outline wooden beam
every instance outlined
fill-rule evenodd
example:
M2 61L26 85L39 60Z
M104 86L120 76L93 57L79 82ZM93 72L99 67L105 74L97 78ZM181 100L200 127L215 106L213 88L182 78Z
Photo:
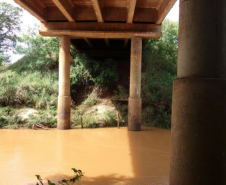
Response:
M176 2L178 0L165 0L165 2L164 0L159 8L158 13L158 17L156 23L157 24L161 24L169 12Z
M39 4L41 3L39 2L35 4L40 5L38 6L33 6L35 5L33 1L33 4L31 4L23 0L14 0L15 2L16 3L22 7L22 8L26 10L35 17L42 22L46 22L45 13L45 8Z
M151 24L137 24L117 23L85 23L65 22L47 22L45 23L41 23L41 24L40 28L42 32L49 31L62 30L62 31L66 30L75 31L93 31L106 32L104 31L112 32L112 34L116 34L118 32L152 32L161 33L161 25Z
M74 22L75 20L73 14L73 10L74 6L73 8L70 3L69 4L67 0L52 0L54 3L64 15L68 20L70 22Z
M125 38L129 39L135 36L138 36L144 38L156 38L156 39L160 38L162 34L161 31L161 25L147 24L137 24L115 23L76 23L72 22L60 23L52 23L48 22L46 23L42 23L40 29L40 34L43 36L57 37L63 35L67 35L72 37L73 38L101 38L105 39L106 38L125 39Z
M91 42L88 38L83 38L89 46L91 48L93 48L93 46Z
M98 22L104 22L102 14L100 5L99 0L91 0L91 1L93 5L93 6L97 19Z
M50 37L58 37L63 35L68 36L69 36L72 38L81 38L79 37L88 38L99 38L101 39L110 38L114 39L127 38L129 39L133 37L139 37L147 39L150 38L159 39L162 35L162 33L160 32L143 32L137 31L139 32L131 31L113 31L115 32L109 31L85 31L67 30L42 30L42 29L39 31L40 35Z
M137 0L128 0L128 12L127 23L132 23L133 21L134 14L135 12L136 4Z
M158 4L156 8L158 11L161 6L164 0L159 0Z

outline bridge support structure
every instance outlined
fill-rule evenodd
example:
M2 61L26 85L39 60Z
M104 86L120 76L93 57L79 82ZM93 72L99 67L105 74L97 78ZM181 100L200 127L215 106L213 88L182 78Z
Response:
M199 185L203 184L207 185L211 185L215 184L222 185L226 184L226 88L226 26L225 22L226 18L226 4L225 0L214 1L210 0L203 0L199 1L193 0L186 1L180 0L179 52L178 53L178 78L174 81L173 92L172 121L171 150L170 179L170 185Z
M71 105L70 86L70 36L62 36L60 37L59 38L59 88L58 105L57 128L61 130L70 129L70 117Z
M128 109L129 107L128 120L128 129L131 131L140 131L141 129L141 114L142 108L141 89L141 75L142 55L142 38L140 37L132 37L131 42L131 49L130 68L130 93L129 102Z

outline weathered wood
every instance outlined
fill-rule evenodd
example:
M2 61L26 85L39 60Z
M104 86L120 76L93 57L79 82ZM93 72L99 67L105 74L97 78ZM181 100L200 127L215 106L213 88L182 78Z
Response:
M130 31L139 32L137 31L146 32L150 31L155 32L161 32L161 25L149 24L136 24L116 23L83 23L63 22L59 23L53 22L48 22L46 23L41 23L41 27L39 28L43 31L54 30L65 30L88 31Z
M59 9L68 20L68 21L73 22L75 21L73 14L73 10L74 6L73 8L70 3L69 4L67 0L61 1L63 0L52 0Z
M58 37L64 35L71 36L69 37L76 38L81 38L79 37L88 38L110 38L115 39L126 38L139 37L148 39L149 38L159 39L162 35L161 32L141 32L127 31L123 32L117 31L111 32L113 31L85 31L59 30L47 30L49 31L40 30L39 33L43 36L54 37Z
M39 4L41 3L36 3L37 6L34 6L34 4L29 3L23 0L14 0L16 3L26 10L35 17L42 22L46 22L45 13L45 9L44 7Z
M128 0L128 12L127 23L132 23L133 21L135 11L136 5L137 0Z
M97 19L98 22L104 22L102 14L100 5L99 0L91 0L91 1L93 5L93 6Z
M161 36L161 25L148 24L142 25L144 24L136 24L114 23L74 23L70 22L72 23L43 23L41 24L40 33L42 36L56 36L67 35L72 37L93 38L130 38L134 36L139 36L143 38L160 38Z
M153 23L151 24L155 23L158 15L158 11L156 9L150 8L136 8L134 15L133 22L146 23Z
M156 22L156 24L161 24L169 12L176 2L176 0L164 0L160 7L159 6L158 14L158 18Z

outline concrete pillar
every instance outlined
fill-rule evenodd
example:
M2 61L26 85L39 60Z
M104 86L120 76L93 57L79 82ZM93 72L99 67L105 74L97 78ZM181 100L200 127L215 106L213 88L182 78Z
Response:
M60 37L59 50L59 87L58 106L57 126L58 129L62 130L66 129L70 129L70 112L71 106L70 87L70 37L68 36L62 36Z
M131 131L140 131L141 129L141 114L142 108L141 89L141 73L142 53L142 38L140 37L133 37L131 40L131 55L130 74L130 90L129 105L128 124L128 129Z
M170 185L226 185L226 90L226 26L225 22L226 18L226 0L180 0L179 42L178 61L178 79L174 80L173 95L172 120L171 147L170 181Z

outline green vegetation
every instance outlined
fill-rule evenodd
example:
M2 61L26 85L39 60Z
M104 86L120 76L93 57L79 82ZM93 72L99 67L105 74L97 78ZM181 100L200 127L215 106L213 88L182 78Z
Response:
M20 30L20 26L21 20L20 20L22 12L22 9L13 6L7 3L1 2L0 3L0 66L9 62L10 56L10 54L15 47L18 40L18 34Z
M74 168L72 168L72 169L75 174L73 178L72 176L72 178L68 180L64 179L58 182L59 185L69 185L70 182L70 184L72 183L74 184L75 182L80 180L82 177L83 176L84 176L83 172L81 170L77 170ZM37 185L44 185L43 181L40 175L36 175L36 177L38 181L36 184ZM48 181L48 185L55 185L57 184L53 183L49 180L46 181Z
M176 77L177 67L178 31L178 23L168 21L164 21L163 28L163 35L161 39L157 40L150 40L145 47L143 53L143 64L142 87L142 91L143 107L144 109L142 113L143 122L145 126L155 126L163 128L171 128L171 113L172 91L173 81Z

